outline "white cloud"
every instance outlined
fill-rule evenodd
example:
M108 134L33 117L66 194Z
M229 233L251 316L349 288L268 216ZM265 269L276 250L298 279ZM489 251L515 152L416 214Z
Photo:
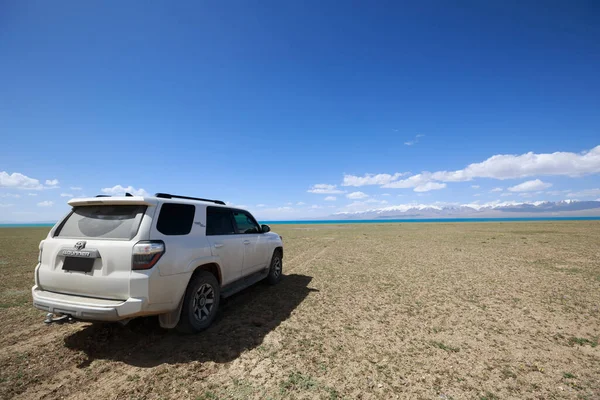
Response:
M396 181L385 184L380 187L387 188L414 188L418 186L422 185L430 181L430 173L426 172L425 173L413 175L406 179Z
M480 187L480 185L471 185L471 188L475 189L479 189Z
M492 192L502 192L503 190L503 188L499 187L495 187L497 188L493 188L493 189L489 191Z
M337 185L323 184L315 184L306 192L317 194L337 194L344 193L344 191L337 189Z
M249 208L246 205L242 204L238 204L228 201L224 201L226 205L231 207L244 209Z
M339 209L342 212L355 212L366 211L372 209L378 204L381 205L387 204L386 200L382 202L375 199L368 199L365 201L355 201L351 203L346 205Z
M511 196L514 194L512 193L506 192L501 194L500 195L500 196L505 197Z
M495 155L482 162L471 164L464 169L453 171L440 171L431 175L433 180L448 182L468 181L475 178L514 179L538 175L567 176L573 177L591 174L600 173L600 145L592 149L581 153L564 152L546 153L538 154L531 152L520 155Z
M52 201L44 201L37 203L37 206L40 207L49 207L53 206L54 202Z
M425 136L426 135L421 134L417 134L414 139L410 141L404 142L405 145L410 146L414 145L414 144L418 143L419 140L418 139Z
M314 209L319 209L323 207L319 205L318 205L312 205L311 208Z
M0 208L6 208L14 206L14 204L6 204L0 203Z
M74 191L80 191L84 189L81 187L75 186L71 186L70 189Z
M266 207L266 205L261 203L262 204L257 204L256 206L257 208L261 208Z
M62 197L66 197L70 198L74 197L73 194L65 193L61 193L60 196Z
M46 185L41 184L39 180L32 178L20 173L15 172L10 174L5 171L0 171L0 188L20 189L27 190L33 190L54 189L58 188L59 181L55 179L53 180L46 180Z
M388 193L384 193L382 194L380 195L382 196L392 196Z
M388 174L365 174L364 176L344 175L342 186L353 186L357 187L369 185L384 185L394 181L398 179L403 176L407 175L409 173L396 173L392 175Z
M39 190L43 189L43 185L37 179L31 178L27 176L17 172L10 174L4 171L0 171L0 187L5 188L22 189Z
M425 172L421 174L414 175L406 179L393 182L387 184L382 186L384 188L414 188L414 192L426 192L431 190L435 190L442 189L446 187L445 183L432 182L430 178L431 173Z
M415 193L416 192L425 192L433 190L437 190L442 189L446 187L446 183L428 182L426 183L418 186L414 188Z
M36 196L39 194L35 193L28 193L28 196Z
M2 193L1 195L0 193L0 198L7 198L9 197L14 198L18 198L22 197L18 194L8 193Z
M589 198L593 197L600 196L600 188L595 188L593 189L588 189L577 192L573 192L566 195L567 197L572 198Z
M110 188L102 188L101 191L102 193L114 196L124 196L126 192L136 196L149 196L148 192L142 188L136 189L131 186L124 187L120 185L116 185Z
M536 154L532 152L520 155L495 155L480 163L471 164L464 169L453 171L423 172L404 179L399 179L402 174L367 174L363 176L344 175L344 186L360 186L374 184L378 184L383 188L412 188L418 193L445 187L441 182L452 182L467 181L476 178L491 178L501 180L519 178L535 175L555 175L578 176L587 174L600 173L600 145L588 151L580 153L560 152ZM503 188L494 188L491 192L501 192ZM480 185L473 185L474 190Z
M338 199L334 196L328 196L323 199L326 201L335 201Z
M297 202L296 205L298 206L302 206L306 204L307 203L305 203L301 201L299 202Z
M360 191L356 191L358 192L353 192L346 195L347 198L352 199L361 199L369 197L368 195Z
M532 152L519 155L495 155L482 162L470 164L464 169L452 171L422 172L404 179L397 179L397 175L382 174L360 177L345 175L344 182L353 183L357 185L368 184L376 184L375 177L380 176L388 180L380 186L384 188L414 188L418 192L442 188L438 182L456 182L469 181L476 178L488 178L501 180L522 178L537 175L550 175L574 177L592 174L600 173L600 145L590 150L579 153L566 152L544 153L537 154ZM491 191L502 191L502 188L496 188ZM438 183L434 185L426 185L430 182Z
M508 188L508 191L515 192L526 192L537 191L548 188L552 186L552 184L544 182L538 179L530 180L514 186Z

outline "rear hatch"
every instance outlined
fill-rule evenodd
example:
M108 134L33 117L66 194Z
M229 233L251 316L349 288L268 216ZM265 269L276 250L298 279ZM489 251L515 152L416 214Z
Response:
M148 226L152 216L148 213L154 211L152 204L145 202L143 198L128 198L124 201L119 202L117 197L87 201L73 201L68 204L74 205L71 213L53 229L49 238L43 241L40 266L38 272L38 285L44 290L61 293L101 298L126 300L129 296L129 288L132 259L132 251L134 244L141 240L147 239Z

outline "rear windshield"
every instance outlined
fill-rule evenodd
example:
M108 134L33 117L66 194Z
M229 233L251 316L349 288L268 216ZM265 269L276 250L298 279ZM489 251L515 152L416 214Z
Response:
M56 231L55 236L62 237L85 238L128 239L132 239L136 234L140 225L143 216L147 207L140 205L99 205L97 206L80 206L74 207L72 212Z

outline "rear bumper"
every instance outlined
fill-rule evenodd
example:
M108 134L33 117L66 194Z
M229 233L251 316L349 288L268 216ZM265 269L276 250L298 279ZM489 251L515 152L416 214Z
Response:
M67 314L76 319L91 321L116 321L145 314L146 299L140 298L130 298L126 300L109 300L57 293L42 290L36 285L32 289L33 304L35 308L51 313L62 314Z

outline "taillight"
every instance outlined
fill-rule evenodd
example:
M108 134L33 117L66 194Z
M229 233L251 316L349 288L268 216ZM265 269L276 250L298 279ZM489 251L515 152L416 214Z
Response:
M152 268L158 261L165 251L165 245L163 241L140 241L134 245L132 259L132 270L144 270Z

